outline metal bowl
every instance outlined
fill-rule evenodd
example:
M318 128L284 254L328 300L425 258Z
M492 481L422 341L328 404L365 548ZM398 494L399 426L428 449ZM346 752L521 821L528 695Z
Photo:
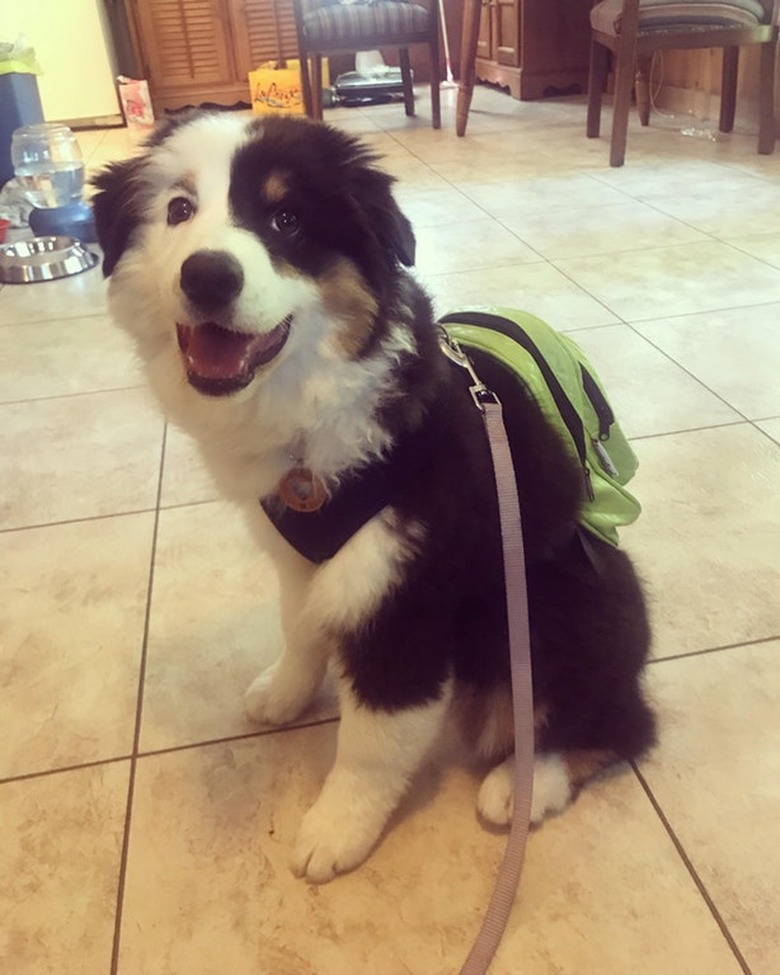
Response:
M27 239L0 246L0 282L15 284L30 283L53 280L73 275L94 267L100 259L79 241L71 237L61 236L48 236Z

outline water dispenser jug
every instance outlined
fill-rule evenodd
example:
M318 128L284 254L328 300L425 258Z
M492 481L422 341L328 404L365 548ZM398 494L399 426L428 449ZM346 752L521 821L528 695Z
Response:
M81 150L75 135L67 126L57 123L40 123L16 129L12 135L11 156L16 177L20 182L29 201L34 207L30 217L30 226L37 235L60 234L72 236L83 241L94 241L96 237L90 208L82 199L84 183L84 165Z

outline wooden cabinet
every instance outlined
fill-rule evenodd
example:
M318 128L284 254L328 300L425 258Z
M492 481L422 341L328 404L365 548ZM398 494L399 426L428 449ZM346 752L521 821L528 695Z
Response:
M590 33L589 15L593 0L490 0L482 9L476 64L477 78L509 88L513 97L526 100L549 96L587 91Z
M249 100L248 72L264 61L278 58L280 53L288 57L296 56L297 41L291 0L276 0L276 6L268 0L125 0L140 64L149 83L153 104L156 112L209 102L226 105Z

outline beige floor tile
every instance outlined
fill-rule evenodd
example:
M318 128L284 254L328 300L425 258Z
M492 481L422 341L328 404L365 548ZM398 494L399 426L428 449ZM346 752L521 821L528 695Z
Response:
M420 274L421 279L433 297L438 315L461 308L500 302L505 306L517 307L535 314L561 330L571 330L610 324L617 322L616 316L560 272L546 263L535 263L530 265L484 268L455 273L431 274Z
M411 222L414 230L442 225L485 219L485 213L455 188L424 190L412 189L402 184L395 191L396 199L404 213Z
M679 196L669 195L652 200L654 204L661 211L720 239L732 238L745 230L746 225L757 233L771 233L776 231L780 209L780 187L779 183L741 175L726 188L700 186L697 193L689 191Z
M628 326L617 325L612 327L581 330L572 336L591 359L607 389L624 432L632 438L736 422L742 417Z
M4 607L0 621L0 683L5 701L0 712L0 779L126 755L132 750L154 524L153 514L140 514L0 534L0 602Z
M577 168L597 175L610 172L609 160L612 116L608 108L602 114L601 137L589 138L585 135L586 107L583 102L578 119L570 131L548 130L546 126L537 126L536 133L530 134L526 146L526 152L548 152L558 165L570 171ZM679 131L674 131L654 125L646 128L640 125L633 113L630 119L625 168L648 167L651 172L657 167L682 163L687 160L699 158L701 147L695 140L682 137Z
M541 212L546 213L559 209L569 211L574 208L597 207L625 204L625 196L587 175L574 173L556 177L535 175L524 180L521 175L513 175L513 179L506 179L503 184L492 182L483 184L475 183L463 188L463 192L478 205L497 218L502 219L508 214Z
M772 975L780 969L780 913L777 902L777 856L780 840L780 640L764 644L661 663L650 669L649 686L659 706L662 722L660 745L640 769L745 957L752 975Z
M0 914L4 920L0 932L0 968L9 975L84 975L89 972L103 975L110 971L114 930L119 868L127 793L128 765L119 763L0 785L0 821L3 825L0 847Z
M477 185L484 194L491 184L501 187L511 186L515 180L521 179L525 181L548 176L551 171L555 171L555 164L548 156L531 153L519 155L512 159L511 170L507 170L507 160L504 154L483 147L470 158L465 153L462 157L450 158L444 157L440 160L433 160L428 163L431 169L450 184L464 192Z
M425 275L478 268L541 263L541 257L510 232L489 218L422 228L416 233L417 243L416 267Z
M203 462L195 442L188 435L169 423L166 430L164 461L160 503L163 507L217 500L219 492Z
M761 306L721 311L664 320L637 323L635 328L744 416L755 419L780 415L780 343L778 339L778 324L780 320L780 304L774 303Z
M333 975L356 971L382 975L410 972L443 975L456 971L465 958L487 902L506 837L481 829L474 815L476 780L460 768L423 776L386 837L366 865L328 885L315 888L291 877L287 864L299 820L332 759L335 727L328 725L140 760L137 775L119 967L120 975L258 971L284 975ZM517 973L519 959L527 975L548 975L552 971L592 975L629 971L638 975L738 974L739 968L634 776L627 774L594 785L568 812L531 836L521 894L491 974Z
M377 129L373 131L369 131L358 134L360 141L378 155L380 159L391 157L407 158L415 156L395 138L389 133ZM334 124L340 129L349 133L349 127L336 120Z
M0 503L0 528L10 528L152 508L155 504L161 452L163 423L144 390L132 389L0 405L0 450L6 484Z
M771 155L760 155L753 151L755 143L752 139L747 147L736 144L732 146L724 141L716 147L715 158L722 164L737 171L775 181L780 178L780 159L776 152Z
M137 386L142 383L142 376L130 340L110 323L105 315L35 323L25 322L0 328L0 402L40 398Z
M769 266L721 242L688 244L644 250L638 259L618 261L611 255L555 261L555 266L626 321L634 322L658 318L659 313L669 316L754 305L780 300L780 271Z
M645 507L642 517L620 535L629 552L635 555L650 592L656 656L662 657L771 637L780 633L780 562L778 558L780 529L780 453L773 442L749 423L635 441L641 467L631 486Z
M767 182L737 171L713 159L703 159L699 157L671 158L663 162L627 159L626 165L616 168L608 167L601 171L593 171L593 177L638 200L653 203L662 203L670 198L678 199L687 197L692 200L711 201L719 195L726 197L747 195L758 190L766 191Z
M7 325L19 325L43 321L56 321L96 314L106 314L105 284L99 265L97 267L68 278L53 281L19 285L6 285L0 288L0 327ZM98 251L93 245L89 245L92 250Z
M629 201L619 204L578 207L554 207L539 211L529 211L523 207L507 207L499 217L500 222L546 258L555 259L613 253L624 251L641 251L648 248L708 240L705 235L639 201Z
M776 441L780 444L780 417L759 422L756 425Z
M387 157L381 161L380 168L394 177L401 185L412 186L417 189L440 190L449 190L449 185L444 178L412 155L407 153L406 155L396 154Z
M342 130L357 136L381 134L383 130L372 118L359 111L348 111L341 107L324 111L324 120Z
M108 130L104 129L88 129L75 132L76 139L81 150L84 161L87 162L90 156L100 144L107 136Z
M726 241L738 249L755 257L775 267L780 268L780 233L765 233L763 234L753 234L731 238Z
M258 731L242 710L244 693L261 670L274 661L282 646L278 612L278 587L271 563L253 541L238 509L220 502L161 511L156 552L154 582L149 631L141 746L145 751ZM301 720L315 720L336 713L333 699L325 691Z

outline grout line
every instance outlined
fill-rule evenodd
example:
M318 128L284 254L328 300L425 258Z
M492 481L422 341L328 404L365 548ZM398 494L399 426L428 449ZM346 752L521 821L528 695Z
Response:
M260 730L215 738L208 738L187 743L143 751L139 749L136 753L123 755L65 766L8 776L0 779L0 786L48 777L63 773L68 773L143 758L154 758L221 744L226 744L280 735L287 732L314 728L338 722L339 716L317 718L277 727L267 727Z
M780 639L780 633L778 635L746 640L720 646L685 652L668 656L651 659L647 661L647 666L659 664L669 661L673 661L712 654L739 648L758 646L774 642Z
M136 716L130 765L125 820L119 871L110 975L118 973L119 956L131 826L136 774L141 728L151 610L160 514L160 502L162 491L168 425L166 420L163 429L153 530L143 636L138 681Z
M118 511L105 514L81 517L49 522L29 524L0 528L0 535L55 527L82 524L111 519L155 512L156 508L148 508L134 509L123 511Z
M629 328L637 335L649 344L653 348L665 357L665 358L684 372L698 384L709 392L729 409L744 420L750 422L748 417L740 410L730 403L719 393L704 382L701 378L696 376L691 370L660 346L652 339L641 333L633 324L629 324Z
M0 786L42 778L48 777L62 773L68 773L127 761L131 756L126 754L109 758L80 763L74 765L64 766L0 778Z
M640 771L636 762L632 760L630 764L646 795L662 824L689 874L737 961L744 975L752 975L751 970L729 929L681 842L644 777Z
M270 727L254 732L249 732L213 739L209 739L139 752L137 758L143 758L158 757L220 744L226 744L279 735L292 731L318 727L334 723L340 719L336 716L316 719L286 725L278 727Z
M55 400L72 399L87 396L93 396L98 394L122 392L137 390L145 390L146 388L142 383L132 385L93 389L62 393L44 396L29 397L22 399L13 399L0 401L0 406L9 406L33 403L50 402Z
M731 421L727 421L715 424L707 424L690 428L676 429L650 434L645 434L627 437L629 441L634 442L649 440L678 435L732 427L753 425L747 419L738 419Z

